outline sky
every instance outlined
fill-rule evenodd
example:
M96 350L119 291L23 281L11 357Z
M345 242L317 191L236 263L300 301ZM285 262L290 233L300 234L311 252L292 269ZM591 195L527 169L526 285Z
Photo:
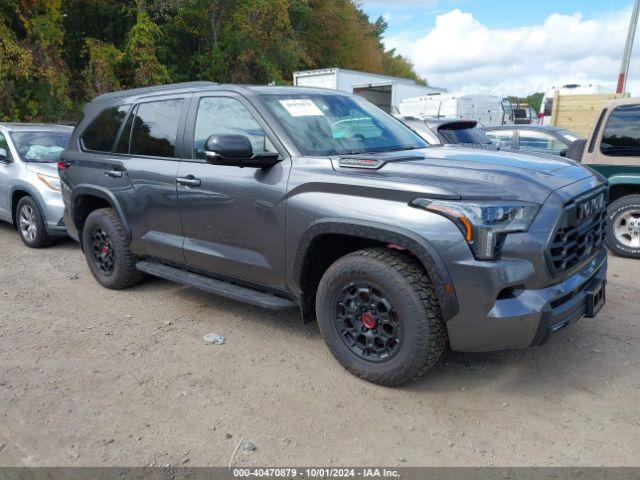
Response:
M567 84L597 84L615 91L632 8L632 0L362 0L362 6L372 20L382 15L389 24L384 40L387 49L394 48L413 62L416 71L432 85L447 88L449 92L482 93L523 96ZM640 41L635 41L626 88L634 95L640 95Z

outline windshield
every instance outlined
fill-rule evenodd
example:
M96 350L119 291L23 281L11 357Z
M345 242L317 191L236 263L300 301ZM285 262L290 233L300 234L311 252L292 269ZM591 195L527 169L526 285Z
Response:
M71 134L71 130L67 131L17 131L10 133L15 146L21 159L26 162L40 162L45 163L56 162L59 160L61 152L66 148Z
M438 132L444 144L481 144L483 145L492 143L491 139L481 130L476 127L468 128L462 128L455 126L448 127L444 126L439 128Z
M279 121L302 154L307 156L318 155L323 156L381 152L422 148L427 147L425 142L400 122L370 103L362 99L343 95L317 94L264 94L260 97L268 109Z

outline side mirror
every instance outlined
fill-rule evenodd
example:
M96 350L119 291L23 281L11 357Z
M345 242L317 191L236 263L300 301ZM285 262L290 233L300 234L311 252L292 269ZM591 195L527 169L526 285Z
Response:
M4 148L0 148L0 162L8 163L10 161L8 151Z
M564 149L559 152L559 155L563 157L567 157L566 156L568 152L568 149Z
M207 140L205 146L205 153L208 162L212 164L243 167L258 168L267 168L274 165L280 161L279 154L269 152L253 154L252 146L250 141L245 135L223 134L213 134Z

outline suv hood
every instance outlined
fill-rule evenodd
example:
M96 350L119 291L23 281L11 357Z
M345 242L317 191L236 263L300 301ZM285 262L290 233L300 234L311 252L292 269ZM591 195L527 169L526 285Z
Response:
M424 191L424 187L431 187L437 195L456 197L462 199L495 199L528 201L542 204L551 192L584 179L598 175L593 171L570 160L560 157L556 159L509 152L504 152L444 146L418 150L401 151L370 155L341 156L340 158L375 159L383 164L376 170L338 167L337 170L343 172L347 171L365 173L370 177L378 176L396 184L405 185L408 190L412 190L410 185L415 185L417 192Z
M43 175L57 178L59 177L58 170L56 162L45 163L45 162L40 163L36 162L30 162L26 163L26 170L34 173Z

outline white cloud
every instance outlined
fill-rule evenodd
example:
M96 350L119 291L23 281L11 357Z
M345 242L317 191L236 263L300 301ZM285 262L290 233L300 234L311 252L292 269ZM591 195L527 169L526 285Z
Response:
M437 17L435 27L419 38L413 38L409 32L385 38L387 48L394 48L411 59L417 71L433 85L445 87L450 91L487 92L499 95L525 95L535 91L545 91L554 86L570 83L595 83L615 89L630 13L629 9L597 20L586 19L579 13L571 15L552 14L540 25L508 29L492 29L482 24L470 14L456 9ZM640 78L640 53L636 49L628 78ZM628 85L632 93L640 94L640 80L631 80Z

